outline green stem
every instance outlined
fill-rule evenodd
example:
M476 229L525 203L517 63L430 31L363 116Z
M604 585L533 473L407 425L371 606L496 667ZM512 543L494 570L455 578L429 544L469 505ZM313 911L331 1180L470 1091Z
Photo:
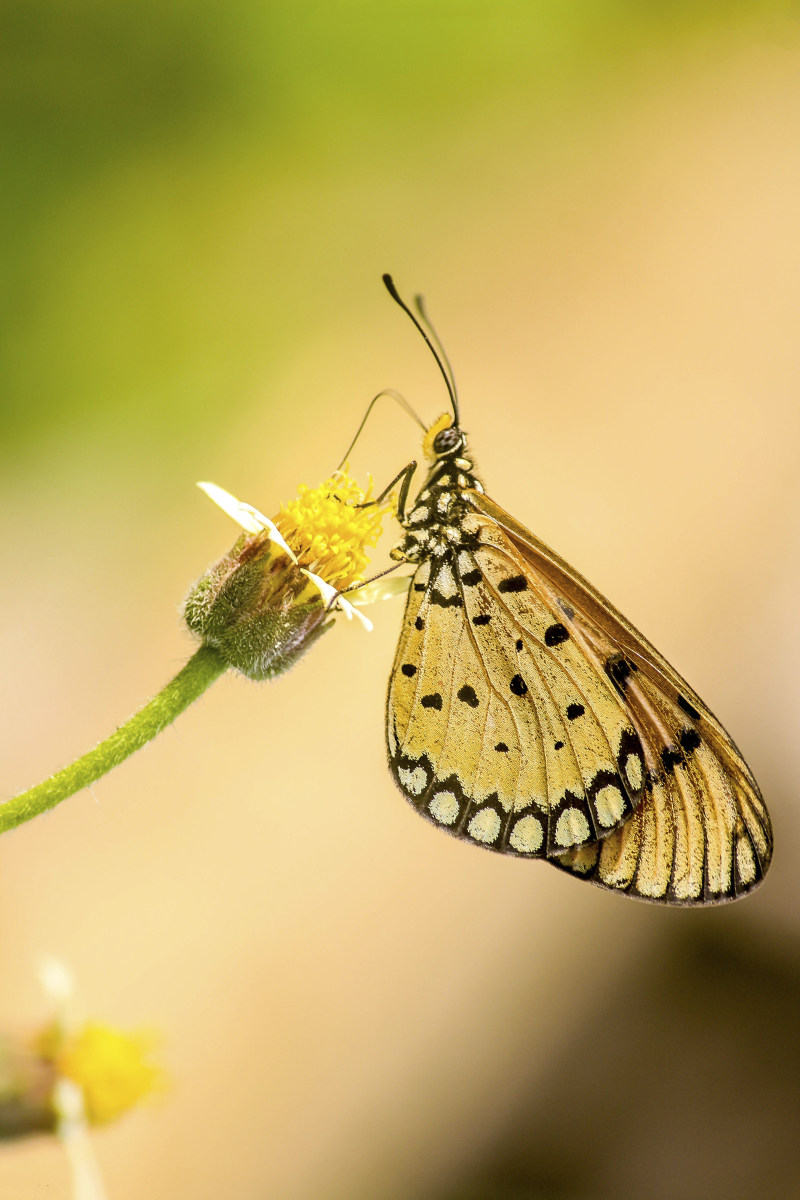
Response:
M13 828L50 809L69 796L94 782L143 746L170 724L227 669L227 665L216 650L203 645L176 676L152 699L124 724L96 747L43 782L0 805L0 833Z

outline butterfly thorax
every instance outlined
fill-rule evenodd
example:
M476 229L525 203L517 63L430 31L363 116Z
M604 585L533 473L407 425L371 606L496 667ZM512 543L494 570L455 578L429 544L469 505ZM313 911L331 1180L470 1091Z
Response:
M473 468L471 461L463 456L463 451L460 455L442 457L433 466L411 509L404 518L405 536L393 552L393 557L419 564L430 558L451 558L460 550L469 549L475 544L476 527L473 511L465 493L470 489L482 492L483 487Z

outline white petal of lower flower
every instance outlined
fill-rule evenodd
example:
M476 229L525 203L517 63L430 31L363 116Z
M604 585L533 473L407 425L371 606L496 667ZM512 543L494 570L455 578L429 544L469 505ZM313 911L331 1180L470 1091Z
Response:
M72 999L74 992L74 982L72 974L69 969L60 959L50 955L42 955L37 965L37 972L41 985L49 997L59 1005L64 1005Z
M72 1176L72 1195L75 1200L106 1200L107 1196L89 1132L85 1111L83 1093L80 1087L71 1080L61 1077L56 1080L52 1093L52 1100L57 1119L57 1132L67 1154Z

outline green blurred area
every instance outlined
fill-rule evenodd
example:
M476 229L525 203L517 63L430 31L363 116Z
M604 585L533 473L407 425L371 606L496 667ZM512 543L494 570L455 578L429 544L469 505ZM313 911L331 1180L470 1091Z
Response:
M796 10L787 2L639 3L580 0L531 3L239 3L55 3L50 0L9 0L2 10L0 81L4 122L0 366L4 380L0 434L5 451L26 452L76 422L111 419L130 436L147 423L150 437L194 436L206 419L270 371L271 348L301 341L309 322L323 321L336 281L363 291L361 268L373 272L383 244L440 234L458 202L486 186L499 149L508 164L555 152L568 153L601 108L653 81L665 60L674 74L683 54L719 53L721 43L758 24L769 41Z

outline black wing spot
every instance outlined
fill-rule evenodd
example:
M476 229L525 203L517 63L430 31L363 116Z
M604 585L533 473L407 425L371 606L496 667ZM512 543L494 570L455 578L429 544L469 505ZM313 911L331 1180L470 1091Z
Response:
M701 715L695 707L680 693L677 698L677 702L680 708L689 716L693 719L698 721L701 719Z
M670 747L665 747L661 753L661 760L665 771L669 774L673 773L676 766L682 764L684 760L682 754L674 748Z
M510 689L512 693L518 696L522 696L526 694L528 690L527 685L521 675L515 673L510 682Z
M491 619L490 615L486 614L480 614L472 618L472 623L476 626L480 626L487 625Z
M482 574L480 569L476 568L465 573L460 576L462 583L467 586L475 586L482 580Z
M416 674L417 668L414 664L406 663L402 665L401 670L404 675L408 677L412 677Z
M545 630L544 639L545 645L549 647L554 647L568 640L570 635L564 624L557 622L550 626Z
M474 688L468 684L464 684L457 693L457 698L468 705L473 708L478 707L480 702Z
M524 643L522 638L516 640L516 650L520 652L523 648Z
M422 697L421 702L422 706L426 708L432 708L439 712L442 708L442 696L438 693L433 693Z
M566 710L566 715L568 720L572 721L585 714L585 707L579 703L571 703Z
M415 591L420 592L425 592L427 585L423 583L414 583L413 587Z
M445 608L448 607L462 607L464 602L460 592L446 598L435 586L430 594L431 603L437 606Z
M524 575L516 575L500 581L498 585L498 591L502 593L515 592L521 592L527 589L527 580Z
M554 748L555 750L559 750L564 747L564 742L560 740L559 740L554 743Z
M509 747L502 741L495 745L495 751L503 753L508 753Z
M623 694L627 685L627 682L632 670L631 666L622 656L609 659L605 664L605 671L618 691Z
M696 730L689 728L682 730L679 736L680 744L684 751L690 754L701 745L701 739Z
M418 631L422 631L424 628L424 623L423 619L418 615L415 620L415 627Z

